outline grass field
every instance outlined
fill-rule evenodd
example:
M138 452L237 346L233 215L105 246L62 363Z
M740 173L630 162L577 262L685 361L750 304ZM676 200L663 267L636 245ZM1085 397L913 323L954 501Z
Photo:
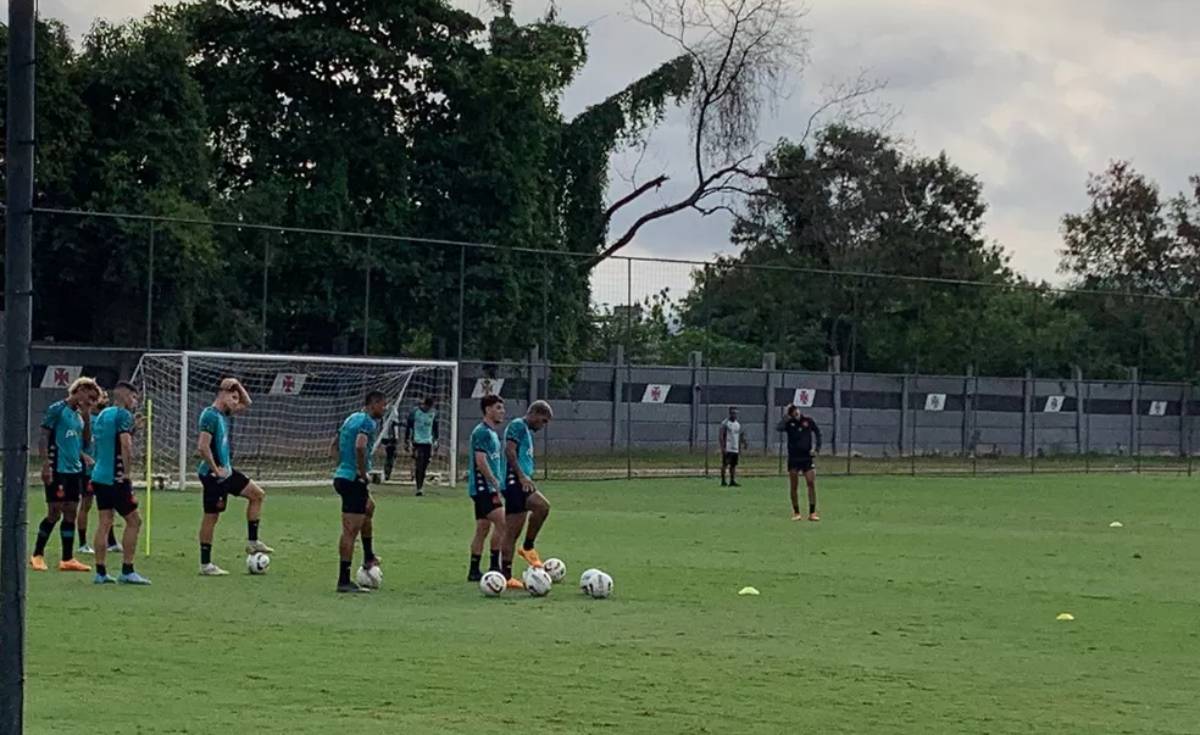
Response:
M1184 477L1060 475L980 478L830 478L822 484L823 523L792 523L780 480L753 479L734 492L700 480L553 483L543 487L556 506L539 548L568 562L568 583L589 565L609 570L617 583L612 600L587 601L569 583L542 600L516 596L489 601L464 581L470 506L456 491L423 498L381 496L376 547L385 560L386 588L368 597L335 597L337 501L326 493L273 491L262 530L277 550L268 576L196 577L198 497L156 493L153 556L139 563L153 588L95 588L87 576L52 573L30 576L27 732L234 733L1021 733L1197 733L1200 729L1200 487ZM240 573L245 524L238 505L219 526L215 559ZM745 584L759 588L759 598L736 595ZM1077 616L1074 623L1055 622L1064 610Z

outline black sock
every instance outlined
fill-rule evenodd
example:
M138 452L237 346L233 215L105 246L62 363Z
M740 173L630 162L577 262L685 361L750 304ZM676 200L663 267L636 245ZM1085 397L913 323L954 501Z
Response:
M96 572L98 576L103 577L107 577L107 570L106 565L102 564L97 564L95 568L96 568Z
M816 504L814 503L810 503L809 506L809 510L810 514L816 513Z
M73 556L75 533L75 526L73 522L69 522L64 518L60 526L60 537L62 545L62 557L63 561L71 560Z
M108 546L112 547L117 545L117 541L113 527L110 526L108 534Z
M794 504L793 509L794 513L799 514L800 510L799 506Z
M534 549L535 542L534 539L527 534L522 546L525 551L530 551Z
M38 532L35 547L34 556L44 556L45 547L50 536L57 522L43 519L38 528Z
M470 558L470 565L469 570L474 573L480 572L481 555L472 554Z
M339 564L339 570L338 585L346 585L350 583L350 569L352 564L352 560L341 560Z
M364 564L375 559L375 556L373 550L373 537L362 536L361 539L364 556Z
M200 557L202 565L206 565L211 563L212 544L200 543Z
M490 560L489 571L500 571L501 568L500 563L500 552L496 550L492 550L490 553Z
M131 563L122 563L122 575L128 575L134 573L134 565Z
M253 542L258 541L259 520L251 520L247 522L248 532L248 541Z
M502 572L506 579L512 579L512 565L511 561L506 561L502 566Z

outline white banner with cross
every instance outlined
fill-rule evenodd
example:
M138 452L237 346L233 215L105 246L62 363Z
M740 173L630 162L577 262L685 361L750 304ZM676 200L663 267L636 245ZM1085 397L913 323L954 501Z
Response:
M1152 401L1149 406L1149 410L1148 415L1154 417L1162 417L1167 415L1168 401Z
M647 384L643 393L641 401L643 403L661 404L665 402L671 388L671 384Z
M75 380L79 378L82 372L82 366L68 365L51 365L46 367L40 386L42 388L56 388L67 389Z
M797 407L804 408L810 408L814 405L816 390L802 387L802 388L795 388L792 404Z
M270 395L297 395L302 391L306 378L306 374L294 373L277 373L274 381L270 390Z
M940 412L944 411L946 403L946 394L931 393L926 395L925 411L932 412Z
M1044 413L1059 413L1062 411L1065 400L1065 396L1059 395L1053 395L1047 397L1046 403L1044 407Z
M505 379L501 378L485 378L477 378L472 391L471 398L478 399L490 395L501 395Z

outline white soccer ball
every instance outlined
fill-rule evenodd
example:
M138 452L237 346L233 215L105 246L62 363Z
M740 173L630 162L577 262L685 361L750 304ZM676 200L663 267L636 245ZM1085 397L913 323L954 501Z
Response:
M247 569L250 574L256 575L265 574L270 566L270 559L266 554L259 552L255 552L248 555L246 560Z
M551 591L553 583L549 574L543 569L531 567L524 572L523 579L526 589L530 595L537 597L545 596Z
M567 570L565 563L561 560L557 558L550 558L544 563L543 568L550 577L553 583L557 584L562 582L565 577Z
M601 571L597 571L595 575L591 577L585 591L590 597L597 599L602 599L607 598L611 595L613 588L613 581L611 576Z
M503 592L506 586L506 579L502 573L493 570L485 573L482 577L479 584L480 589L485 596L490 597L497 597Z
M581 576L579 585L581 591L585 594L590 594L589 590L591 583L595 576L601 573L599 569L591 568L584 571Z
M381 567L377 564L367 568L360 566L356 573L355 579L359 586L374 589L380 589L383 579L383 573Z

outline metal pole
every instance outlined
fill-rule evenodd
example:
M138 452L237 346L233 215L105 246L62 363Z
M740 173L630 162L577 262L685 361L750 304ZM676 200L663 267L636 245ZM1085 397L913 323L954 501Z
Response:
M147 290L146 301L146 350L152 349L153 301L154 273L154 258L156 223L152 220L149 225L148 260Z
M263 267L262 278L261 330L261 349L265 352L267 349L267 333L269 278L270 256L270 241L271 237L269 232L264 239Z
M464 313L465 287L466 253L466 246L461 244L460 249L459 284L458 303L458 326L457 358L460 362L463 358Z
M0 734L19 735L23 732L23 715L25 623L26 481L28 454L31 317L32 313L32 213L34 178L35 40L34 0L10 0L9 9L7 144L7 206L5 274L5 378L3 392L3 425L4 481L0 528Z
M365 295L363 345L363 356L369 355L370 313L371 277L371 262L372 244L373 240L367 239L367 253L365 273Z
M627 465L627 479L632 479L632 377L631 356L627 351L626 356L626 379L625 383L626 401L626 443ZM627 268L627 334L626 341L630 349L632 348L632 314L633 310L632 293L632 260L626 258Z

